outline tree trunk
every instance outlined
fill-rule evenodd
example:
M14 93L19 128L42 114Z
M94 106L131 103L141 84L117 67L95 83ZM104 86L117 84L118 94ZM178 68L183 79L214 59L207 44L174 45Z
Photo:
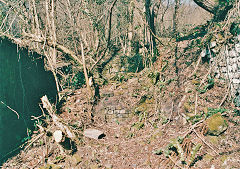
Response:
M195 3L202 8L209 12L213 14L215 14L215 9L218 5L218 2L217 1L209 0L194 0Z
M146 16L146 20L149 28L152 33L155 34L155 30L154 19L154 10L152 7L152 14L151 11L150 7L151 5L151 0L145 0L145 4ZM151 35L151 33L150 34L150 44L152 43L154 49L156 46L156 44L155 37Z
M227 2L229 1L215 0L217 1L213 0L193 0L197 5L209 12L213 14L214 15L214 19L217 20L221 20L225 19L226 16L228 12L233 6L232 1Z

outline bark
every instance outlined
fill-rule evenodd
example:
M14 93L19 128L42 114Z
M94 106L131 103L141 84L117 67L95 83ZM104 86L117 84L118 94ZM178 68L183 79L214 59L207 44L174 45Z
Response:
M212 0L194 0L195 3L202 8L209 12L213 14L215 14L215 9L218 5L219 4Z
M228 12L233 6L232 1L227 2L229 1L216 0L218 1L210 0L193 0L197 5L209 12L213 14L214 15L214 19L217 20L221 20L225 19L226 16Z

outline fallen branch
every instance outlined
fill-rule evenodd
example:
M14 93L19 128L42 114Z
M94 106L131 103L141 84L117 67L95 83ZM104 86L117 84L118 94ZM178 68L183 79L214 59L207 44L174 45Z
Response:
M199 127L197 126L205 121L205 119L204 119L200 121L191 126L191 128L183 135L183 139L184 138L189 134L197 127Z
M13 109L9 106L7 105L2 101L0 102L10 110L13 111L17 116L19 120L19 116L18 112Z
M70 127L68 127L62 123L61 123L59 118L55 115L55 112L46 95L42 97L41 100L43 104L43 108L45 108L48 112L50 116L51 116L53 121L59 129L61 129L62 132L66 133L68 137L74 139L76 137L74 133L68 128Z
M67 55L78 64L81 65L82 65L82 62L75 53L71 50L62 45L57 43L53 43L52 41L35 35L27 33L23 33L24 36L30 38L31 42L37 42L43 44L45 44L50 47L54 48L63 53ZM19 38L15 38L10 35L5 34L1 32L0 31L0 36L4 37L16 44L23 46L29 47L29 44L25 44L27 43L23 40Z
M218 155L220 154L208 143L203 139L205 138L203 138L199 135L195 129L193 129L194 133L208 146L210 148Z

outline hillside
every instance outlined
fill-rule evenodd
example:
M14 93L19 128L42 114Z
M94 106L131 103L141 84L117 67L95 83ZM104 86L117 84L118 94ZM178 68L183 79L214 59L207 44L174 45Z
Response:
M227 13L225 18L217 17L216 13L208 14L203 12L201 8L176 1L171 4L170 0L162 4L138 1L120 2L116 0L111 2L101 1L91 2L59 1L45 4L41 2L31 3L33 10L26 10L32 15L25 15L23 7L19 12L23 15L24 20L29 20L31 27L23 22L24 31L6 33L2 35L45 56L45 68L53 73L58 89L58 98L56 102L49 102L46 95L41 98L42 117L35 117L35 129L31 137L20 148L20 153L9 159L3 164L3 168L39 168L43 169L58 168L209 168L240 168L240 94L240 78L239 74L240 52L239 2L234 3L233 8ZM45 7L36 10L33 4ZM191 21L188 15L195 16L196 20ZM81 10L74 9L81 5Z

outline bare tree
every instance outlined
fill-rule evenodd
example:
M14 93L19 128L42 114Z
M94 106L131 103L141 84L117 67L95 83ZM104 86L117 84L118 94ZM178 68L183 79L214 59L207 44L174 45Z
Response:
M151 9L151 0L145 0L145 4L146 16L146 21L150 30L153 33L151 34L150 35L150 39L151 39L150 43L152 43L152 47L155 48L156 45L155 38L152 34L155 34L155 30L154 17L155 13L154 15L154 8L153 6L151 10L150 7Z

